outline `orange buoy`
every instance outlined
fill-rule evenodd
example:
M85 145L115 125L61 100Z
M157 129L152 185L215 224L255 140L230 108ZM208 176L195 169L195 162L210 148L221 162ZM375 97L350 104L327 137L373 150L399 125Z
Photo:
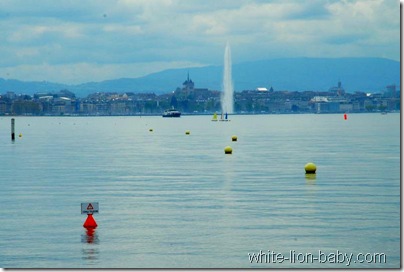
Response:
M86 220L83 225L83 227L88 228L94 228L94 230L97 226L97 224L95 220L92 215L93 214L88 214L88 216Z

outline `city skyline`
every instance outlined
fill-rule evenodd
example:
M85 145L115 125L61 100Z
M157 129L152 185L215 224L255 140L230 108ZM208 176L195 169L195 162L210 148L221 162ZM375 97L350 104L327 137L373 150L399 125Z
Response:
M188 75L181 88L177 88L174 92L164 94L127 92L123 93L111 92L98 92L90 94L86 97L82 98L77 97L72 91L62 90L58 92L37 93L32 96L8 92L0 97L0 115L69 116L101 116L122 115L126 116L137 115L160 115L164 110L171 109L178 110L185 114L211 114L218 112L233 114L273 114L296 113L332 113L351 112L351 113L400 111L400 105L401 90L397 90L397 85L390 85L381 93L372 94L363 92L347 93L339 80L338 85L330 88L326 92L316 91L274 91L273 89L259 88L255 90L247 90L232 93L232 101L225 102L220 91L203 88L195 88L194 83ZM231 102L231 111L227 108ZM223 107L224 103L227 107Z
M213 2L207 5L205 1L85 1L59 1L56 5L54 1L41 0L37 1L1 1L0 6L0 23L4 32L1 39L1 53L0 78L77 84L92 81L99 81L126 77L133 78L168 69L206 66L222 64L224 49L227 41L231 44L233 63L255 60L288 57L378 57L400 61L400 1L392 1L229 1Z

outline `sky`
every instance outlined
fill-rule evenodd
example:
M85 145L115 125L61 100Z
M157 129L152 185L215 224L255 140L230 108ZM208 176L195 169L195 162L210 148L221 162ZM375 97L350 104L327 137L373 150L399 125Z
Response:
M223 65L224 49L228 41L231 47L233 63L269 59L303 57L379 57L400 61L400 4L399 0L223 0L53 0L0 0L0 78L30 81L45 81L72 84L121 78L135 78L166 69L196 67L211 65Z

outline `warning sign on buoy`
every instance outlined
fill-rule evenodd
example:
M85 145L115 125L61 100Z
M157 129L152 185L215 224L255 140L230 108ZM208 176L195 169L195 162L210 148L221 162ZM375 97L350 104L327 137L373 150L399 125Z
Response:
M99 203L97 202L93 202L91 203L81 203L81 213L84 214L89 214L98 213L99 211Z
M81 203L81 214L87 214L87 218L83 225L83 227L87 228L88 229L94 228L94 230L97 226L97 224L95 220L92 215L99 212L99 203L97 202L94 202L90 203Z

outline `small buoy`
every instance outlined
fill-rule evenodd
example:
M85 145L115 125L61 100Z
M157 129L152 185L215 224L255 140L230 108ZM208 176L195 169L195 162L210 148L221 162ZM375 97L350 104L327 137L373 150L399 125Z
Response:
M347 114L344 114L344 120L347 120Z
M235 135L232 136L232 141L237 141L237 136Z
M149 129L150 132L153 132L153 129Z
M92 214L88 214L88 216L86 220L83 225L83 227L88 228L96 228L97 226L97 224L94 218L93 218Z
M225 154L232 154L232 148L230 146L226 146L224 149Z
M305 166L306 175L307 174L315 174L316 172L316 165L313 163L307 163Z
M191 134L190 133L190 131L188 130L184 133L187 135Z
M22 136L21 132L19 135L20 139Z

